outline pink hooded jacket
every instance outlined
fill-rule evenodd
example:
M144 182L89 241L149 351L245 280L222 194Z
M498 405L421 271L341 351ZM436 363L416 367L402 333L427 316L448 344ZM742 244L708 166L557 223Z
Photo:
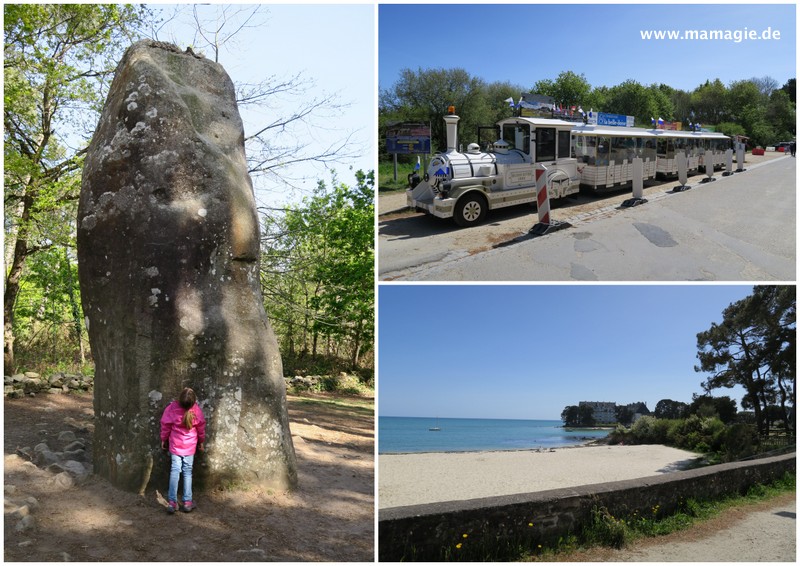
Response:
M197 443L205 443L205 430L206 422L202 411L197 403L189 410L194 412L195 416L194 424L191 429L185 428L182 423L185 411L177 401L173 401L165 409L161 419L161 442L169 440L169 452L181 456L186 456L195 454Z

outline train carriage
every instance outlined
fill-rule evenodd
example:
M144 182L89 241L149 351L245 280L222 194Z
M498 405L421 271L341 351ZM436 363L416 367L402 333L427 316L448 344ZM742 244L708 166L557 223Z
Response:
M641 128L610 126L580 125L572 128L572 140L573 155L577 158L581 185L595 191L599 189L610 188L631 182L633 175L633 159L639 156L643 161L643 180L652 179L656 174L656 135Z
M712 160L715 168L723 166L725 160L724 151L730 147L730 138L721 133L713 132L690 132L670 130L649 130L657 137L657 174L666 177L672 177L677 175L678 169L677 154L682 151L686 153L688 160L687 171L696 171L705 165L708 159Z

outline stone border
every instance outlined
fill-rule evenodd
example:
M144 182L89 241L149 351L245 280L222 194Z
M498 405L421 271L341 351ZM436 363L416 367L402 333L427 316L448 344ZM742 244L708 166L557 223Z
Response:
M39 393L48 393L59 394L80 391L92 391L94 376L74 373L56 372L46 378L35 372L27 372L4 377L4 397L19 398L26 396L34 396Z
M454 501L392 508L380 510L378 531L379 561L440 560L459 557L456 553L463 554L464 559L482 559L481 555L470 555L470 549L501 549L505 546L527 545L532 548L537 545L557 542L559 538L579 532L582 527L590 523L593 508L605 508L613 517L628 517L635 513L661 516L671 514L687 499L711 499L745 491L754 484L770 482L796 470L796 453L753 461L731 463L637 479L538 492L460 501Z

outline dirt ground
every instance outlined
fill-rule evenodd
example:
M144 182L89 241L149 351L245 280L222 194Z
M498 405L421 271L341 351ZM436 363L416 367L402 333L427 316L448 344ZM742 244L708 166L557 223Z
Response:
M4 561L342 561L374 561L374 401L370 399L317 395L289 396L289 408L292 434L298 461L299 488L293 492L235 491L195 494L196 512L167 515L157 492L142 497L118 490L99 477L91 475L84 483L65 489L53 481L54 474L39 468L15 452L19 448L57 439L60 431L71 430L91 447L93 410L91 394L77 395L40 395L36 397L4 401L4 481L7 498L17 500L33 496L36 501L29 506L34 526L20 532L14 529L18 521L6 513Z

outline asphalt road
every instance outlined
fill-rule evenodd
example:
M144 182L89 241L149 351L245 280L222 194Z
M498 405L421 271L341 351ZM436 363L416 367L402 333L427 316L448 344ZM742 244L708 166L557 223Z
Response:
M620 198L600 202L585 213L572 214L569 207L553 209L553 218L567 220L572 227L534 239L518 228L498 229L488 245L478 243L476 228L460 230L438 219L421 217L382 220L379 229L379 278L383 280L464 281L794 281L796 264L796 160L787 156L750 166L745 172L726 177L718 173L712 183L700 183L700 175L689 181L693 189L679 193L669 192L676 183L664 183L646 190L647 204L625 209L616 208ZM530 227L536 219L527 206L497 216L490 228L508 220Z

